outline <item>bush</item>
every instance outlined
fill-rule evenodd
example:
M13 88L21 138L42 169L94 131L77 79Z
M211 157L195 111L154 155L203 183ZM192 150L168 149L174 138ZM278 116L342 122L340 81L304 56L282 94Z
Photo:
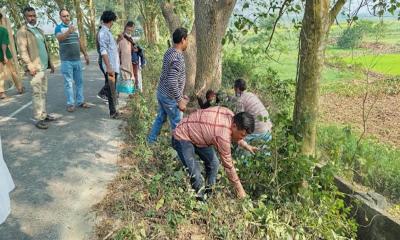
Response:
M350 49L359 47L361 45L364 33L363 29L357 26L347 28L344 30L337 41L337 45L339 48L346 49Z
M222 86L225 88L232 89L233 87L234 81L239 78L247 79L250 76L251 72L251 67L249 63L245 61L241 57L236 55L230 54L223 57L222 70Z

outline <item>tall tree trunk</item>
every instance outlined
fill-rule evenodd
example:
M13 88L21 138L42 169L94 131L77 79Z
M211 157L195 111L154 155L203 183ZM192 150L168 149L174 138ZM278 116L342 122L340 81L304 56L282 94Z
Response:
M301 150L303 154L310 156L315 156L316 132L316 128L318 113L319 82L324 61L324 54L327 36L329 32L330 27L338 13L343 6L346 0L338 0L330 11L330 0L307 0L306 2L302 28L300 32L300 44L295 103L293 116L294 132L301 142L302 146Z
M148 43L150 44L154 44L158 42L159 35L158 31L157 22L157 16L148 16L144 21L144 29L145 37Z
M23 20L20 15L20 8L17 6L15 1L10 1L6 4L8 5L8 9L10 12L11 16L13 20L14 25L15 23L15 28L18 29L22 26Z
M87 45L86 34L84 29L83 18L83 13L80 5L80 1L78 0L74 0L74 5L77 19L77 23L79 32L80 38L83 43L83 46L86 47Z
M225 0L213 1L195 0L195 23L196 31L197 53L197 61L195 85L195 90L197 94L204 94L209 88L218 89L221 83L222 65L222 60L221 56L222 48L222 39L225 34L229 19L237 0Z
M89 25L90 39L92 44L94 44L96 33L96 11L95 6L93 2L93 0L87 0L88 9L89 19Z
M184 90L186 95L191 96L195 93L195 82L196 78L197 60L197 48L196 33L196 29L194 25L192 29L192 30L188 36L188 46L185 52L184 53L186 69L186 79L185 90Z
M192 29L188 36L188 42L189 40L188 46L184 54L186 69L186 74L185 95L191 96L194 92L195 81L196 73L196 62L197 60L196 55L197 51L196 36L196 31L194 23ZM167 24L171 37L176 28L183 26L182 25L181 21L178 16L175 12L174 5L168 2L162 2L161 7L162 13Z

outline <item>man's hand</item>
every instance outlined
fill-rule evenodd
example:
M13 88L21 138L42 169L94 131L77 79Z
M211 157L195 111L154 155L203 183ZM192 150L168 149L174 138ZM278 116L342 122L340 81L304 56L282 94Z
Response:
M3 62L5 66L8 62L8 60L5 54L4 57L4 59Z
M183 99L181 99L178 103L178 107L180 111L184 112L186 110L187 100Z
M87 53L85 53L84 56L86 63L86 65L89 65L90 61L89 62L89 57Z
M35 76L36 74L36 70L32 67L28 67L29 74L32 76Z
M76 31L76 27L74 25L70 25L68 29L68 32L71 33L75 32Z
M238 144L239 146L253 154L255 154L255 152L259 150L257 147L249 145L246 141L242 140L238 142Z
M106 65L106 71L108 75L114 77L115 75L115 73L110 65L108 65L110 64Z
M252 154L256 154L254 153L259 150L258 148L254 146L248 145L246 148L246 150L252 153Z
M246 193L244 191L239 193L238 194L238 198L241 199L245 198L246 197Z

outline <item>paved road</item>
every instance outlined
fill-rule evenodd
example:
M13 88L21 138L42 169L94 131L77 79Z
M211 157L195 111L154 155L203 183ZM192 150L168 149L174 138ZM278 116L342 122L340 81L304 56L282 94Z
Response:
M86 100L96 105L89 110L79 109L73 113L67 113L65 106L65 97L63 91L63 80L58 67L55 74L49 76L48 105L48 111L57 115L60 119L51 125L48 130L39 130L32 124L31 91L28 79L23 82L28 91L24 95L14 96L15 90L9 92L10 99L0 102L0 132L3 144L4 158L9 168L17 188L11 194L12 213L5 223L0 226L0 240L36 239L40 240L51 239L88 239L92 229L94 217L90 210L91 206L101 200L105 193L106 185L116 175L119 138L118 126L122 123L118 120L113 120L108 117L108 106L96 97L97 92L105 82L97 66L96 56L91 54L91 65L86 67L84 74Z

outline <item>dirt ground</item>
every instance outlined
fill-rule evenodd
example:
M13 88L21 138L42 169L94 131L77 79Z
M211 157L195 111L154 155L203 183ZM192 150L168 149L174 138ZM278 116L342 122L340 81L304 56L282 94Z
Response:
M400 148L400 95L382 95L369 97L366 102L366 109L369 109L373 103L373 106L367 122L367 134L377 137L381 141L393 145L398 148ZM329 94L320 97L320 118L322 122L331 123L349 124L361 130L363 129L363 121L362 117L363 113L363 96L354 96L350 97L340 96L336 94Z

